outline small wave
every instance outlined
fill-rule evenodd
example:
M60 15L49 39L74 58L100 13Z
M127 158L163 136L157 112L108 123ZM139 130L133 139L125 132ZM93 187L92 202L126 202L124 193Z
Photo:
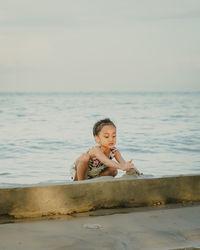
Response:
M5 173L0 173L0 176L4 176L11 175L11 173L7 172L3 172Z
M27 115L23 114L18 114L15 116L20 117L25 117Z
M181 151L192 152L196 153L200 153L200 149L193 149L184 147L182 148L176 148L176 150Z
M176 118L174 119L179 118L183 118L185 116L183 115L171 115L171 118Z
M16 110L21 111L23 111L27 109L24 107L17 107Z
M16 159L20 159L20 157L16 155L0 155L1 160L5 160Z
M37 149L42 150L43 148L42 147L33 145L34 146L29 146L30 149Z
M98 114L97 114L93 114L92 117L94 118L98 118L102 116Z
M40 142L37 144L46 145L64 145L62 146L66 145L66 142L62 141L45 141L43 142L44 141Z
M155 154L156 152L157 151L153 151L148 149L132 148L121 148L121 151L124 152L131 152L144 153Z

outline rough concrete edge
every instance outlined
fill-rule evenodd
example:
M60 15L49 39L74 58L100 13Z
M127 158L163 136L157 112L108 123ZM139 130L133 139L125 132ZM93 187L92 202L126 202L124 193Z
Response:
M0 190L11 189L21 189L28 188L47 187L52 187L59 186L74 185L83 184L94 183L111 182L115 182L127 180L127 181L138 180L144 180L161 179L183 177L195 177L199 176L200 178L200 174L196 174L196 175L191 174L185 175L181 174L179 175L172 175L160 176L144 175L138 176L134 175L117 177L118 178L116 178L109 176L100 177L92 179L80 181L71 181L67 180L66 182L50 183L52 184L47 183L29 184L20 185L4 187L0 187Z
M100 178L92 180L86 181L73 182L69 184L52 185L42 186L34 186L24 187L8 188L7 192L11 189L16 191L20 191L21 189L26 190L24 189L28 190L38 188L38 189L43 188L63 187L67 187L69 185L79 185L77 186L88 184L95 185L95 183L103 184L113 182L113 183L118 182L122 182L126 181L127 186L129 182L135 181L140 182L140 180L144 181L151 181L157 179L163 180L172 179L183 178L187 178L191 177L198 178L200 177L200 175L180 175L178 176L171 176L155 178L141 178L143 179L130 178L130 176L126 178L120 178L116 179L112 178ZM128 203L121 206L120 207L119 202L111 205L107 204L103 205L103 206L87 204L89 205L87 206L82 207L80 206L75 209L64 209L54 210L56 209L46 211L28 212L28 211L15 214L15 212L12 212L8 215L16 217L15 218L39 217L57 215L69 215L69 214L85 212L102 208L128 207L133 207L130 205L131 201L126 202ZM180 200L177 199L173 200L166 200L166 202L153 201L156 205L160 205L172 203L184 202L184 200ZM142 203L134 204L134 207L139 207L153 205L155 204L151 203L153 204L148 204L144 202L145 203ZM188 202L187 198L185 201ZM3 188L4 190L5 192L5 188ZM200 200L199 198L198 201Z

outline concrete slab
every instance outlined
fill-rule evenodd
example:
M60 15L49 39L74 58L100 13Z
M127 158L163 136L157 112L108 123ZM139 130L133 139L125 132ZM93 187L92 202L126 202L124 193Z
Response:
M82 181L59 185L45 186L34 186L18 188L4 188L0 189L0 215L9 215L17 218L34 217L63 214L71 214L77 212L83 212L100 208L128 207L151 206L155 204L163 204L192 201L196 202L200 200L200 175L196 175L194 176L180 176L157 178L146 178L137 179L128 177L119 179L98 178L91 181Z
M191 206L186 206L178 205L178 207L168 207L164 206L160 209L154 209L147 207L142 209L138 208L134 209L136 211L129 211L129 213L124 214L124 210L127 212L127 209L117 209L117 214L115 209L107 209L115 214L106 215L102 216L103 210L98 214L100 210L92 212L79 218L73 218L69 219L69 217L65 220L49 220L33 222L27 222L7 224L0 224L0 250L33 250L37 249L60 250L64 249L83 250L98 250L103 249L108 250L125 250L144 249L153 250L160 249L164 250L181 249L187 250L196 249L200 249L200 207L198 203Z

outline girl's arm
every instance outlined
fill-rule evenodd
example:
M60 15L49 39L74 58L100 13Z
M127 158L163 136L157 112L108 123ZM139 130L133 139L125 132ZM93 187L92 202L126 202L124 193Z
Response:
M102 152L98 146L96 146L94 147L88 151L88 152L91 157L94 156L99 159L102 163L108 167L112 167L117 169L126 170L127 170L133 167L133 165L131 161L127 162L123 161L125 162L119 162L119 163L114 161L110 159Z
M115 156L114 156L117 161L117 162L122 163L126 163L126 162L122 156L119 150L118 149L115 153Z
M126 162L122 156L119 150L118 149L115 153L115 156L114 156L117 161L121 164L122 162L122 164L125 163L126 163ZM139 170L138 169L134 167L134 163L132 168L135 169L136 173L139 174L140 174Z

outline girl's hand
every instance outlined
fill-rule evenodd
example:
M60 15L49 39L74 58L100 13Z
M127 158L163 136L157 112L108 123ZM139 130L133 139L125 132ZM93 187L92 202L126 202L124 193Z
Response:
M141 175L141 174L138 169L134 167L133 169L135 170L136 174Z
M137 168L133 167L134 168L131 168L125 172L129 175L136 175L134 174L138 175L142 175L141 174Z
M120 163L121 169L121 170L126 171L134 167L134 163L133 165L132 160L129 161L121 164Z

